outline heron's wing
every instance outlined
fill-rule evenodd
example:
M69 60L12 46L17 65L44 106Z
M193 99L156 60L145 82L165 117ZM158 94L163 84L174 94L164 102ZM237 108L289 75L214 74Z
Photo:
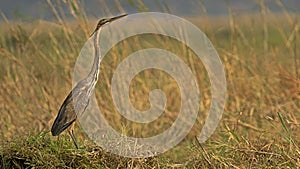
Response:
M64 101L60 108L57 116L52 126L51 131L52 135L55 136L59 135L62 132L72 124L76 119L76 113L74 109L73 97L72 96L72 90Z

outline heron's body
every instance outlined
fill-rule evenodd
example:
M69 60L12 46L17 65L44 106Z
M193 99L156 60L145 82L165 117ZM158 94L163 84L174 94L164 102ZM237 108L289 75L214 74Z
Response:
M90 97L98 80L98 76L100 68L101 54L99 48L99 35L103 25L126 15L127 14L107 19L103 19L99 21L95 30L92 34L94 39L94 49L95 53L93 66L88 76L79 82L68 95L59 109L58 114L51 128L51 132L53 136L57 136L69 127L76 121L77 117L81 115L86 109L89 103ZM78 147L72 128L70 134L77 149Z
M72 125L75 120L76 122L77 117L77 113L79 115L84 112L89 103L89 96L84 94L80 91L84 91L86 94L88 89L85 85L86 83L86 79L80 81L72 91L67 96L59 110L58 114L52 126L52 127L51 131L53 136L57 136L58 135L71 125Z

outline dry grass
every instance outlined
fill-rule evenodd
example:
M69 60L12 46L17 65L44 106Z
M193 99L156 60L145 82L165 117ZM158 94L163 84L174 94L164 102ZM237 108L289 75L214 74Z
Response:
M230 12L228 17L219 17L187 18L205 32L216 48L225 66L227 82L227 97L224 115L214 135L202 146L198 145L194 138L200 131L210 103L210 86L204 67L191 51L172 39L161 37L137 36L122 42L103 60L99 82L96 87L96 94L100 108L108 121L116 129L132 136L147 136L154 135L164 130L171 125L178 113L180 99L174 96L179 95L179 90L174 80L161 71L148 70L141 73L135 78L131 85L130 95L133 103L137 108L147 109L150 105L147 101L149 91L155 88L161 88L165 93L168 99L167 107L164 115L154 122L145 125L132 123L119 115L112 104L110 93L110 80L115 69L120 61L134 51L144 47L158 47L163 45L170 51L180 56L191 68L197 79L201 93L200 116L189 135L180 145L165 153L156 157L144 159L133 159L120 157L103 151L88 140L78 125L77 130L82 150L75 150L72 143L65 134L56 139L50 136L49 129L60 105L71 88L72 73L76 58L95 22L88 22L75 0L72 6L75 22L68 22L57 15L57 22L37 21L30 23L13 23L8 21L1 26L0 49L0 111L2 116L0 120L0 136L1 140L0 153L0 168L28 168L32 167L61 168L207 168L273 168L300 167L300 151L299 146L300 134L300 98L299 61L300 45L298 16L286 13L282 15L265 12L264 4L259 4L262 8L261 14L237 16ZM162 77L163 81L144 81L152 77ZM133 49L131 43L140 44ZM53 11L57 10L52 5ZM150 128L154 130L145 130Z

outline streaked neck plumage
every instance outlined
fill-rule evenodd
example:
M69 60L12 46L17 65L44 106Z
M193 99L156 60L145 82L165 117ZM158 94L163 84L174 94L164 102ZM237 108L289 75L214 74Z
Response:
M90 72L86 79L86 80L90 82L91 85L90 86L89 92L90 94L93 90L97 82L100 69L101 56L101 52L99 46L99 40L100 34L102 27L99 28L99 29L95 31L94 35L92 35L93 39L94 53L94 60L91 71Z

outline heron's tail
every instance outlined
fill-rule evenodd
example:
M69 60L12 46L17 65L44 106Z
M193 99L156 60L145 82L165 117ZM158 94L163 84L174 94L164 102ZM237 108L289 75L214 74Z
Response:
M54 122L51 129L52 136L57 136L61 133L71 125L72 125L72 124L75 120L74 118L74 120L63 125L61 125L58 123L56 123Z
M55 136L59 135L62 132L70 126L75 121L77 117L73 106L72 96L71 92L67 97L63 103L60 108L57 116L52 126L51 131L52 135Z

